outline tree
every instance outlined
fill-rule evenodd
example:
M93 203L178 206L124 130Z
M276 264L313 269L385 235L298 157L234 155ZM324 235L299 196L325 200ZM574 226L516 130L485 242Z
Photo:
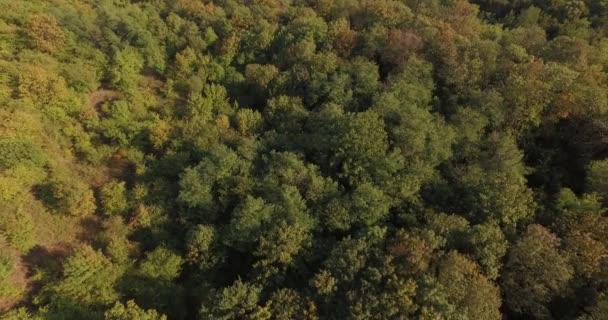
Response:
M0 213L0 235L7 240L15 248L21 252L26 252L32 248L35 244L35 230L36 226L30 214L21 206L19 204L0 201L0 204L3 209Z
M271 81L279 75L279 70L273 65L248 64L245 69L245 78L252 84L258 87L262 90L267 89Z
M353 288L347 291L345 295L345 305L348 318L364 320L365 319L393 319L396 317L412 317L417 307L414 300L416 292L417 286L414 280L400 277L395 273L395 269L389 258L382 263L375 262L366 268L363 272L360 279Z
M578 217L582 214L597 212L601 212L601 202L597 194L584 194L579 197L569 188L562 188L556 196L555 208L560 217Z
M430 109L433 87L429 64L417 59L411 59L402 72L389 77L389 89L379 95L374 103L373 110L382 116L390 143L398 149L403 159L404 166L401 177L393 187L398 189L400 198L407 198L419 191L421 185L433 175L434 168L443 161L450 157L453 133L444 123L440 117L431 113Z
M22 293L23 288L19 287L19 284L14 283L14 279L11 279L11 275L14 273L15 265L13 258L5 253L0 253L0 297L7 300L15 299L17 297Z
M399 266L397 270L406 275L413 275L422 274L428 271L434 261L439 255L438 250L443 246L443 240L432 231L420 230L413 232L408 232L404 230L399 230L393 242L388 248L389 253L394 257Z
M339 19L330 22L328 28L329 28L328 33L333 42L333 46L338 53L344 56L348 56L351 52L355 46L357 42L357 32L351 29L348 20L344 18Z
M55 17L50 15L42 14L40 15L34 15L30 17L27 23L27 33L31 40L32 45L36 48L44 52L53 53L63 48L66 38L62 29Z
M147 278L163 280L169 281L175 279L179 274L181 270L183 262L183 258L165 247L158 247L147 254L145 259L139 264L139 271L140 275Z
M290 289L279 289L271 294L268 304L272 320L312 320L319 319L316 313L315 307L312 301L307 301L306 298L301 296L297 291Z
M392 29L387 33L386 46L382 53L383 60L399 68L405 64L410 58L421 50L423 45L423 41L415 32L408 30Z
M51 284L46 288L50 293L49 299L67 299L84 306L89 305L100 304L104 305L116 301L120 295L116 290L117 282L123 271L100 252L95 250L89 246L83 246L73 255L67 259L63 267L63 276L57 283Z
M124 304L117 302L112 308L105 312L104 317L105 320L165 320L168 318L164 315L160 315L157 311L153 310L145 310L139 307L133 300L129 300L126 304Z
M446 247L451 248L456 248L462 240L463 236L470 229L469 222L464 217L456 215L450 215L442 213L437 213L433 212L428 216L428 220L426 228L434 232L438 236L446 240Z
M254 266L260 279L277 278L282 280L283 274L287 269L294 266L296 260L309 245L310 235L304 226L296 225L289 225L283 221L273 228L266 234L261 236L259 240L259 245L253 255L258 259Z
M501 305L500 292L498 288L489 280L481 274L478 266L464 256L453 251L445 256L439 264L437 280L439 285L445 290L446 296L449 303L455 306L454 315L462 315L469 319L501 319L501 314L499 309Z
M248 196L233 212L231 220L226 233L226 241L238 248L245 250L258 240L260 236L264 233L274 214L276 207L271 204L267 204L263 199Z
M199 319L269 320L524 319L531 318L587 319L604 317L608 284L608 105L608 0L146 0L37 0L0 2L0 252L22 259L0 260L0 310L28 306L3 317L45 319ZM34 284L19 296L9 285Z
M452 174L461 191L451 203L463 206L455 210L464 212L471 222L481 223L490 222L496 222L502 227L507 226L512 227L531 218L534 214L537 206L533 197L532 190L527 187L525 178L526 168L523 162L523 153L517 146L512 136L507 134L493 133L487 137L483 143L486 147L479 147L473 155L465 155L468 159L475 157L476 161L468 161L469 165L464 167L456 165Z
M606 263L608 258L608 242L605 237L608 233L608 219L602 215L601 210L575 212L561 218L555 224L555 228L563 238L563 248L566 255L570 260L575 272L575 276L581 280L583 286L589 286L588 281L592 283L596 281L602 282L604 277Z
M126 192L126 185L124 181L119 182L115 181L111 181L103 186L100 191L100 201L105 214L110 215L116 215L125 214L129 207Z
M480 265L487 278L494 280L499 276L502 263L502 258L506 255L508 244L504 235L499 227L494 224L482 224L480 225L476 225L466 231L466 250L471 253L474 258Z
M544 80L546 72L546 68L543 62L537 59L532 59L526 63L519 65L512 69L505 82L506 85L502 92L505 102L510 108L512 115L509 121L509 125L516 132L520 132L529 126L536 126L540 124L541 119L541 115L547 106L549 88L549 84ZM525 87L529 94L524 96L519 94Z
M533 316L537 318L550 318L548 303L562 292L573 274L572 268L569 264L567 259L559 249L560 240L556 236L540 225L530 225L523 236L509 251L502 275L502 287L504 291L506 306L515 312L525 315Z
M17 93L20 98L32 102L42 109L59 106L66 107L62 105L68 98L68 89L64 78L38 65L30 65L24 67L20 72L18 76L18 82Z
M84 216L92 214L96 209L95 200L93 192L84 182L79 179L72 179L65 172L59 171L55 171L52 175L48 182L39 188L39 194L42 199L52 211L77 216Z
M146 125L147 120L138 116L137 105L135 101L118 100L102 104L101 111L103 115L102 119L98 123L98 130L102 136L108 140L117 144L122 147L126 147L137 142L137 138L141 135Z
M589 165L587 171L587 190L590 192L595 192L600 196L603 201L608 201L608 160L600 160L598 161L592 161Z
M606 294L602 294L595 304L587 308L585 313L577 318L577 320L589 320L600 319L605 318L608 314L608 302L606 296Z
M270 319L271 316L267 308L259 305L260 296L262 288L254 285L243 282L239 279L229 286L219 291L212 293L202 305L199 315L202 319L217 320L234 320L238 319L249 320L259 320Z
M211 268L222 262L223 258L221 254L219 254L215 248L219 246L218 231L211 225L197 225L189 231L186 237L186 259L188 262L198 266L202 270L206 270Z
M112 216L103 222L103 231L98 236L98 241L105 246L104 253L111 258L113 262L120 264L127 263L135 252L135 245L129 241L128 237L130 233L129 226L125 224L124 220L122 216Z
M369 183L363 183L356 188L351 195L350 202L351 206L350 207L352 219L353 219L352 224L358 226L372 226L380 223L387 218L391 204L391 199L380 190Z
M367 111L360 113L353 113L345 114L342 119L344 128L337 133L337 140L333 150L333 155L331 161L336 171L352 185L366 181L375 181L388 174L390 168L386 162L386 156L388 152L388 138L381 119L375 111Z
M134 47L126 47L125 49L116 51L114 55L112 65L109 67L108 72L110 82L115 86L127 91L135 87L140 72L144 65L144 61L140 53Z
M240 133L245 134L253 134L259 132L263 125L263 120L261 115L259 112L249 109L241 109L237 111L235 116L236 126Z
M31 141L6 138L0 140L0 170L4 171L13 168L18 165L23 165L35 167L41 167L46 164L48 160L45 154L38 144L36 144Z
M191 209L199 209L207 213L206 218L194 213L194 216L188 217L197 222L205 222L202 220L211 220L216 218L219 211L230 203L233 192L242 188L247 188L248 182L247 175L250 164L239 156L236 152L224 145L220 145L207 151L206 155L196 166L192 167L186 168L182 174L179 182L180 190L178 198L179 202Z
M8 320L26 320L37 319L31 315L25 307L21 307L9 311L5 313L2 315L3 319Z

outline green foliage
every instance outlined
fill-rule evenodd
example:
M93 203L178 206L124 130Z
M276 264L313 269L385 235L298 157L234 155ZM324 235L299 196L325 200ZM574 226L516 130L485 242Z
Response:
M127 90L133 88L136 84L139 73L143 67L143 60L139 52L134 47L128 47L115 53L111 65L108 70L109 79L112 84L120 88Z
M100 304L105 305L113 302L120 296L115 287L117 281L121 275L121 271L119 267L113 264L100 252L95 250L88 246L82 246L75 254L68 258L64 264L63 271L63 278L56 283L50 284L46 289L50 295L49 299L66 299L85 306L87 305Z
M385 195L381 191L370 184L365 183L357 187L354 191L351 197L352 214L355 224L367 226L371 226L380 222L387 217L390 207L390 198Z
M103 186L100 191L100 201L105 214L110 215L116 215L125 214L129 208L129 204L127 198L126 189L126 185L124 181L119 182L115 181L111 181Z
M103 105L101 111L108 116L103 118L97 123L102 136L112 142L116 143L121 146L125 147L136 140L141 133L144 123L142 123L143 119L138 119L136 112L132 103L122 100L117 100Z
M314 311L314 306L312 302L308 302L295 291L290 289L279 289L271 295L270 301L268 303L270 310L270 314L272 314L272 319L281 320L295 319L304 320L309 320L318 319Z
M11 278L9 278L14 271L14 263L13 258L3 253L0 256L0 298L9 300L19 296L21 292L21 288L16 287Z
M9 139L2 139L0 142L0 170L7 170L13 168L18 165L22 165L36 167L42 167L47 161L46 156L39 146L29 141L24 141Z
M212 192L214 186L219 189L217 193L222 193L222 189L225 189L234 179L236 174L238 174L244 164L235 152L226 147L219 147L215 149L195 167L186 169L183 174L180 183L181 189L179 199L185 204L190 207L207 208L211 209L213 202L213 196Z
M1 309L29 306L9 312L6 317L41 319L400 319L518 319L522 318L599 319L606 313L608 164L608 1L528 0L202 1L192 0L0 1L0 238L13 263L0 260Z
M186 260L191 263L197 265L200 269L205 270L215 266L222 260L222 256L220 255L214 250L218 244L218 232L213 226L207 225L198 225L188 232L186 239Z
M232 215L231 221L228 227L227 236L227 241L233 243L238 247L239 243L243 245L254 243L263 233L265 225L271 222L271 219L274 212L276 210L274 206L268 204L262 199L249 196L245 199L243 203L236 208Z
M34 104L39 108L44 109L57 106L64 103L67 98L68 90L64 78L51 71L37 65L29 65L22 69L17 78L18 84L17 91L19 98Z
M395 257L397 262L402 263L398 270L405 274L413 274L424 273L430 269L432 261L437 258L438 251L443 245L444 240L431 231L426 231L408 232L404 230L399 230L389 248L390 254Z
M495 279L500 275L501 261L507 250L507 242L504 235L499 227L493 224L484 224L480 225L476 225L469 229L466 238L467 246L472 255L478 262L482 268L486 276L491 279Z
M140 263L139 270L141 276L154 279L165 280L173 280L179 275L183 262L183 258L166 248L162 247L159 247L146 255L146 258Z
M105 312L104 317L105 320L165 320L168 318L166 316L160 314L154 310L144 310L137 305L133 300L129 300L126 304L127 305L117 302L112 308Z
M608 161L604 160L600 161L592 161L588 168L587 179L587 188L589 192L595 192L600 196L602 200L606 201L608 198Z
M27 310L26 308L22 307L20 308L14 309L3 314L2 317L3 320L27 320L38 319L32 316Z
M575 272L574 276L579 280L584 279L596 279L603 268L605 252L607 251L606 242L604 236L608 221L601 215L596 212L586 212L576 216L572 216L561 220L558 225L558 229L563 240L563 249L571 264Z
M261 128L263 122L261 114L255 111L248 109L241 109L237 111L235 116L236 126L239 131L243 134L247 134L254 133L258 132Z
M105 245L104 253L116 263L126 263L134 252L134 245L128 239L129 231L128 226L125 225L121 216L113 216L104 222L104 231L99 236L99 241Z
M263 90L267 88L271 81L278 75L279 71L274 65L270 65L248 64L245 69L245 76L247 80L256 86Z
M302 251L306 249L310 236L304 226L296 224L292 226L287 225L284 221L276 226L267 234L260 237L258 247L254 254L258 260L253 266L260 271L260 277L265 278L272 276L277 276L277 274L294 265L295 260Z
M13 266L13 262L11 258L8 256L1 255L3 256L0 256L0 280L3 281L9 276L12 271Z
M67 173L63 172L53 173L48 182L40 187L39 194L41 198L51 210L58 213L80 216L84 216L92 214L96 208L95 199L92 191L86 183L78 179L71 179Z
M212 294L209 304L203 304L200 311L199 316L204 319L217 320L230 320L234 319L255 320L270 319L270 315L266 307L262 307L258 305L261 291L260 287L237 280L231 286L227 287L220 291Z
M557 212L566 216L578 215L583 213L596 212L601 211L601 202L597 195L598 194L585 194L579 197L569 188L564 188L558 193L555 205Z
M567 260L559 250L559 239L546 229L538 225L530 225L523 237L509 250L502 277L503 287L507 293L505 302L508 307L515 312L540 318L546 318L551 315L545 304L561 292L565 287L572 276L573 271Z
M35 223L30 215L21 207L17 206L13 206L6 204L0 215L0 234L13 246L21 252L26 252L35 245Z

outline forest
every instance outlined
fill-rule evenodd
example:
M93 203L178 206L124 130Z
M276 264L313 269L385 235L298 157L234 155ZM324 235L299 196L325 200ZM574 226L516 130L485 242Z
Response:
M606 320L608 311L608 0L0 0L0 319L11 320L516 320L524 319Z

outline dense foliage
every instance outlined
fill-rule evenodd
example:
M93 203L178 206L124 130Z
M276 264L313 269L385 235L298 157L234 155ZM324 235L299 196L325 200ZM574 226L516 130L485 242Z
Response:
M4 319L201 319L208 320L425 319L608 319L608 0L0 0L0 308Z

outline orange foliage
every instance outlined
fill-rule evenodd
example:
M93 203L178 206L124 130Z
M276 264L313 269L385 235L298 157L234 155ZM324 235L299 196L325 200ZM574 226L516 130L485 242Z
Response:
M403 65L410 57L418 52L423 46L422 39L413 32L408 30L393 29L388 32L386 42L386 46L383 52L383 60L389 63L399 66Z
M65 36L55 17L48 15L34 15L29 20L27 24L27 32L34 46L40 50L46 52L51 53L61 49L63 47L65 40Z

